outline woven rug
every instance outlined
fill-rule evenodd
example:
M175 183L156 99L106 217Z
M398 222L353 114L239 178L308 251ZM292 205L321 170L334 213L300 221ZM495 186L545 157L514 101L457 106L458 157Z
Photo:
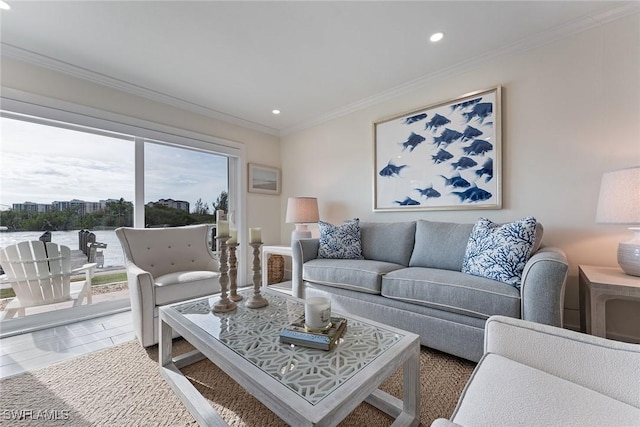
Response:
M102 351L83 356L38 370L5 379L0 382L1 425L21 413L26 419L15 424L27 426L187 426L198 425L160 375L157 360L157 346L145 349L135 340ZM282 421L207 359L182 369L184 373L231 426L286 426ZM421 353L421 425L428 426L438 417L448 418L455 407L458 398L474 367L474 363L422 347ZM339 425L346 426L389 426L393 419L364 402ZM402 378L400 369L382 384L381 389L401 398ZM177 338L174 342L174 355L193 349L186 341Z

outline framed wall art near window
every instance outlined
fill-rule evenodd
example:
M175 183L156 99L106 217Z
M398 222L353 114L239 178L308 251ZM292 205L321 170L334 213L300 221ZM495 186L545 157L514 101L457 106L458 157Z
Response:
M248 191L250 192L278 195L281 191L281 178L280 169L252 163L248 163Z
M501 180L501 86L470 93L451 100L378 121L374 123L374 211L486 209L498 209L502 207Z

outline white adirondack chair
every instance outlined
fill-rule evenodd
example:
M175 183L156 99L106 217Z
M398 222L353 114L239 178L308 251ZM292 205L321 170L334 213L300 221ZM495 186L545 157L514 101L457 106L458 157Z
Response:
M25 316L25 308L50 304L73 300L73 306L78 306L85 302L91 305L91 280L95 271L96 263L86 264L79 268L71 270L71 252L68 247L49 242L35 241L26 241L0 249L0 263L6 275L2 281L10 282L16 296L6 307L0 316L0 320L9 319L15 316ZM85 281L70 282L71 275L85 271Z

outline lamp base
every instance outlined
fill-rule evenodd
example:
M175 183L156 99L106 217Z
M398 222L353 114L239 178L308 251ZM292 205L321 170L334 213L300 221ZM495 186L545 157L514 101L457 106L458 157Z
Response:
M311 232L308 228L308 224L295 223L296 229L292 232L291 239L293 241L304 239L309 239L313 236Z
M629 241L619 243L617 257L619 265L626 274L634 276L640 276L640 228L629 228L635 232L634 238Z

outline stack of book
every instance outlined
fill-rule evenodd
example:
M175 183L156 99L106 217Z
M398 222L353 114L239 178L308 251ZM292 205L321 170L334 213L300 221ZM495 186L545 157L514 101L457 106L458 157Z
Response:
M282 329L280 336L280 342L283 343L298 345L323 350L329 350L333 348L344 333L346 329L347 321L345 318L337 317L331 317L331 327L325 331L317 332L308 331L305 327L304 322L304 315L296 321Z

